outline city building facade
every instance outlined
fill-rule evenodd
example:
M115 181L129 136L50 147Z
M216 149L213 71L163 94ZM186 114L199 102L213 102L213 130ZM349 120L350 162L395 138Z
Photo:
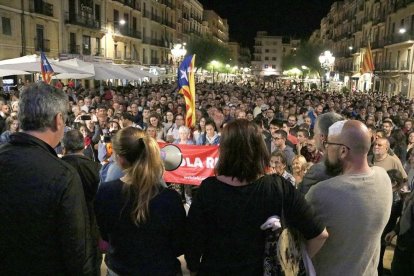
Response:
M414 97L413 68L414 34L414 0L346 0L335 2L326 16L321 20L320 29L315 31L310 38L310 42L321 44L335 55L335 69L346 86L352 89L381 91L390 95L401 94L408 97ZM367 51L370 46L375 69L372 73L361 74L361 64Z
M292 54L294 54L300 45L300 40L289 38L291 37L274 36L268 35L267 31L260 31L256 33L253 56L252 63L252 74L253 74L259 77L268 76L281 76L283 72L282 63L283 57Z
M220 43L227 44L229 41L229 27L226 19L221 18L215 11L211 10L204 10L204 18L207 23L209 28L210 34L216 41Z
M196 0L44 0L2 0L0 4L0 60L32 54L39 54L41 50L50 58L58 58L62 59L77 58L88 61L112 62L122 64L136 64L160 66L168 67L172 65L172 59L171 50L174 43L183 43L189 41L190 36L204 36L210 33L216 34L223 43L227 44L229 27L226 20L217 15L217 23L214 30L209 30L209 24L204 18L204 10L202 4Z

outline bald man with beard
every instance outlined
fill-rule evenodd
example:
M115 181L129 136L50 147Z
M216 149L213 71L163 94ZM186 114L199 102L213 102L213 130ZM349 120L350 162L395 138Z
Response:
M317 275L323 276L348 275L377 275L377 267L379 260L381 235L390 215L392 197L391 182L385 170L379 167L368 167L367 154L370 148L370 136L367 127L361 122L354 120L335 122L329 129L328 137L324 143L325 151L325 163L327 171L336 176L312 186L306 196L320 220L325 224L330 235L322 249L318 253L313 260Z

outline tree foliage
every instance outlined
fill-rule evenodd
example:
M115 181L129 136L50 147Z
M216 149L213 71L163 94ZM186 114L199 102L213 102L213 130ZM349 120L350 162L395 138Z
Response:
M207 68L210 62L213 60L219 61L223 64L229 63L230 57L231 59L230 50L226 46L217 42L211 37L199 37L193 36L188 43L186 47L188 54L196 54L196 68Z
M288 55L283 58L283 67L285 70L290 69L294 67L301 69L302 66L307 66L311 72L320 74L321 66L318 59L320 55L324 50L323 45L317 44L312 44L308 42L302 42L300 46L295 53Z

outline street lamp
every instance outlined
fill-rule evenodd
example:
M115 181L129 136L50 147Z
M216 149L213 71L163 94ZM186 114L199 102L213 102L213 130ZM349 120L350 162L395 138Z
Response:
M123 19L122 19L118 21L111 21L107 19L106 20L106 26L105 43L105 58L108 58L108 54L107 39L109 36L113 36L111 35L116 32L115 27L115 25L120 24L118 25L124 26L126 23L127 22ZM109 23L113 23L113 29L109 28ZM116 52L116 49L113 50Z
M326 80L328 80L328 78L327 74L332 68L334 64L335 60L335 58L330 51L326 51L319 56L319 61L321 65L321 67L324 71ZM322 85L323 87L323 83L321 83L321 87ZM322 76L321 78L321 82L322 82Z
M178 70L179 64L182 60L185 55L186 55L187 51L185 48L186 43L180 44L182 43L177 43L179 44L174 44L172 49L171 50L171 54L174 60L174 62L177 66L177 70Z

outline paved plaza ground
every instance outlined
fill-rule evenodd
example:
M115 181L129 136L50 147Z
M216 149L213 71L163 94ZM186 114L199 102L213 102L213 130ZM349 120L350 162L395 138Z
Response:
M392 244L388 247L387 248L384 257L384 267L389 270L391 266L391 262L393 257L393 252L395 245L395 239ZM190 274L186 267L186 263L184 259L184 256L180 256L180 258L179 258L181 263L183 274L183 276L189 276ZM106 266L103 261L101 268L101 274L102 276L106 276ZM391 275L390 273L387 275Z

